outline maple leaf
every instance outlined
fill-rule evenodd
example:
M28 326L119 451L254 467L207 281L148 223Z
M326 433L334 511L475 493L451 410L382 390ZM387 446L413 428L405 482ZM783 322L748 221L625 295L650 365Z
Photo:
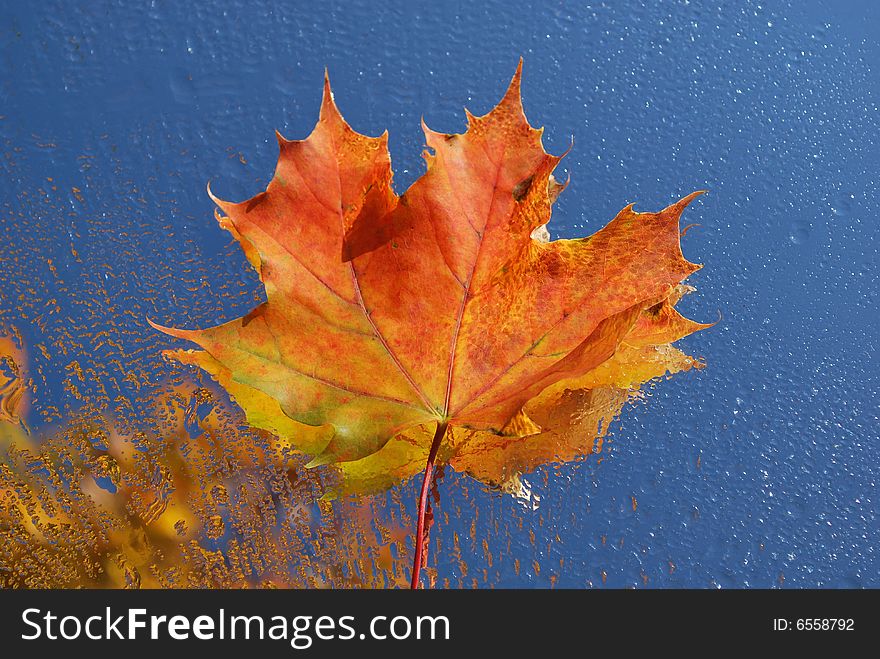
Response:
M169 353L183 363L197 364L216 378L244 410L250 423L285 437L314 457L310 465L367 461L381 470L383 449L393 452L402 442L417 445L427 465L420 519L432 465L449 427L445 459L478 473L478 457L495 450L526 466L510 447L538 442L560 428L542 430L542 423L576 428L571 411L580 404L565 393L611 387L623 390L658 370L628 351L665 344L701 326L689 325L673 309L680 282L700 267L681 256L678 218L697 192L657 213L637 213L628 205L604 228L586 239L548 241L545 236L553 202L564 187L551 174L562 158L548 154L523 113L520 92L521 62L506 93L495 108L481 118L467 113L468 128L464 134L440 134L424 125L427 171L401 196L394 194L386 133L375 139L354 132L339 114L326 78L319 122L307 140L289 141L279 136L280 154L275 174L265 191L239 204L212 197L222 211L217 220L236 238L264 283L267 301L242 318L208 329L186 330L153 326L203 348ZM399 478L402 472L392 459L387 473ZM674 369L666 359L661 372ZM616 403L599 405L607 413Z
M627 401L639 397L639 386L651 380L704 365L669 344L710 325L685 319L673 308L681 296L694 289L681 285L661 304L645 309L631 330L621 341L612 357L579 378L561 381L529 401L507 426L502 436L489 432L450 428L437 462L447 463L492 487L514 494L524 494L519 476L541 465L552 462L566 462L599 450L610 423L620 412ZM433 428L421 426L397 435L379 451L360 460L341 463L340 468L344 476L339 493L346 494L382 491L423 471L430 450Z

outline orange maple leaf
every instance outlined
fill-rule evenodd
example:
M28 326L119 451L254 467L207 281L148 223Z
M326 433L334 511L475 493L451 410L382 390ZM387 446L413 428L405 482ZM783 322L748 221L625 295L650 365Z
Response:
M586 239L547 241L542 234L561 186L551 174L562 158L544 152L540 131L531 127L523 114L520 92L521 62L503 99L482 118L467 113L468 127L464 134L441 134L425 126L427 171L401 196L394 194L386 134L374 139L354 132L339 113L326 80L318 125L306 140L289 141L279 136L280 154L275 175L265 192L238 204L213 198L222 211L217 220L236 237L265 285L267 301L246 316L210 329L186 330L155 326L168 334L197 343L204 350L171 352L178 361L199 365L214 376L242 406L251 424L293 439L295 445L316 456L310 465L372 461L370 469L381 468L383 448L394 438L419 448L429 464L424 486L447 428L453 428L445 458L475 472L474 456L485 455L495 442L502 453L518 442L532 443L554 429L534 423L539 416L550 425L554 411L571 427L573 401L560 402L568 391L629 386L689 365L675 365L676 354L650 365L638 349L658 347L704 326L679 317L672 307L680 295L680 282L700 267L682 257L678 218L697 192L657 213L637 213L628 205L604 228Z
M521 475L543 464L568 461L599 451L610 424L628 400L640 398L640 386L648 381L681 371L702 367L702 363L669 344L709 325L687 320L673 308L682 295L694 289L681 285L663 302L643 310L636 323L621 341L612 357L579 378L563 380L549 387L525 404L522 409L506 426L501 436L492 432L450 428L437 459L493 487L517 495L527 496L528 492L519 479ZM399 433L380 450L360 460L340 463L339 467L344 477L335 494L381 491L422 471L429 455L434 428L424 425Z

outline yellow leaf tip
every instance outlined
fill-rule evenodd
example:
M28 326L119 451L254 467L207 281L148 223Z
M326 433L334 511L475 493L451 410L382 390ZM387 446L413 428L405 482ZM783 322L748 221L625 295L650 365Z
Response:
M161 325L153 321L149 317L145 317L148 324L154 329L163 333L167 334L171 334L175 329L165 326Z
M198 330L190 330L182 329L161 325L153 321L149 318L146 318L149 325L154 329L167 335L186 340L193 340L191 337L198 333Z
M310 469L329 464L335 461L335 457L331 454L325 453L320 454L316 456L309 462L304 466L309 469Z
M206 354L205 351L188 349L168 349L161 352L163 359L185 365L190 365L203 366L199 361L199 356Z

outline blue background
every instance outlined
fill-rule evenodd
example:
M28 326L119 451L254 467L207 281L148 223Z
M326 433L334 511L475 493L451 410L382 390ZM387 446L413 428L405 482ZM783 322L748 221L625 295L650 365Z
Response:
M420 116L438 131L463 131L463 106L482 114L499 99L521 54L525 59L523 93L526 112L553 153L575 146L562 166L573 179L554 212L552 235L571 238L593 232L630 201L640 210L656 210L697 188L711 191L685 212L684 223L700 223L684 240L685 255L706 267L689 280L699 290L681 304L687 316L719 325L683 341L683 349L704 357L709 368L657 384L647 402L625 411L600 459L546 467L526 477L534 498L525 502L488 491L466 477L447 472L441 486L431 563L452 585L668 587L880 586L878 544L877 216L880 13L873 2L489 2L14 2L0 1L0 220L2 224L0 321L18 327L33 347L61 336L100 364L98 381L81 384L79 394L145 400L124 377L129 362L164 367L156 355L170 341L143 328L144 315L178 327L211 324L249 312L263 292L240 252L213 220L205 182L226 199L247 199L267 184L276 160L275 127L289 138L304 137L316 120L325 65L342 112L356 130L375 135L388 128L398 192L422 172ZM31 351L39 389L31 424L52 423L72 408L61 355ZM417 488L410 482L383 504L414 509ZM105 329L112 341L85 341L82 328Z

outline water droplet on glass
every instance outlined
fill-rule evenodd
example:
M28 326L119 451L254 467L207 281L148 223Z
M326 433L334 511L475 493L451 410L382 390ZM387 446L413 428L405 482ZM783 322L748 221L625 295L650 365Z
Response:
M839 217L845 217L851 214L854 204L854 196L850 194L841 194L830 200L830 202L832 215Z
M218 515L211 515L209 518L206 530L207 537L215 540L223 536L225 529L225 525L222 516Z
M789 239L793 244L800 245L805 243L809 240L811 229L811 224L803 220L797 220L792 223L789 233Z

